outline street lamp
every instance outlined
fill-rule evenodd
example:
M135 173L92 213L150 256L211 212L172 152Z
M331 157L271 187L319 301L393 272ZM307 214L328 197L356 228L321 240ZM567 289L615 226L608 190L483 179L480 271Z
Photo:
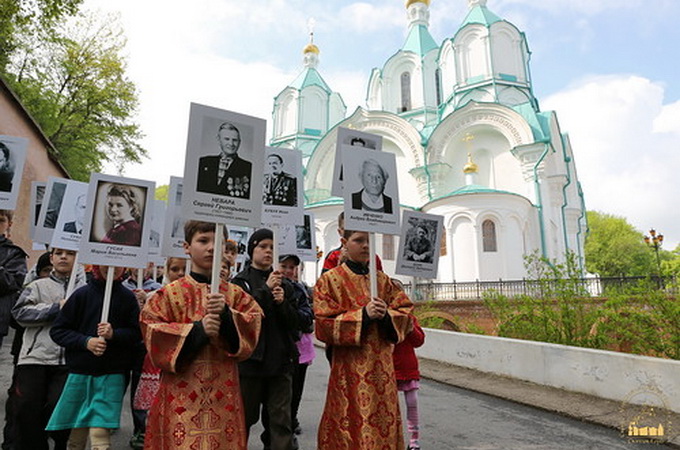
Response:
M659 253L659 249L661 248L663 240L663 234L657 234L656 230L652 228L649 232L650 236L645 235L644 240L647 245L655 251L658 271L658 275L661 276L661 270Z

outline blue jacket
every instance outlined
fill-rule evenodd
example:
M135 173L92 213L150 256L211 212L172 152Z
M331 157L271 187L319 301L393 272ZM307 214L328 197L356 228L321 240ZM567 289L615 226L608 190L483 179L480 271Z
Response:
M135 295L118 281L113 281L110 310L108 321L112 325L114 333L112 339L108 341L106 350L102 356L96 356L86 348L88 338L97 336L97 326L100 321L103 304L105 281L95 279L73 293L59 313L49 334L55 342L66 349L66 362L69 372L95 376L114 373L124 373L131 369L134 362L134 349L142 339L139 323L139 308Z

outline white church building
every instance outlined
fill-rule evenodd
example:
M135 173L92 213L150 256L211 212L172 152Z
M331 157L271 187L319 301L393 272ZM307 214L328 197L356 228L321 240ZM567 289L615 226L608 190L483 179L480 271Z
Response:
M304 156L306 209L315 214L317 246L325 253L338 246L337 217L343 208L342 199L330 195L338 126L383 136L383 150L396 154L401 209L411 209L443 216L445 225L437 282L454 282L522 279L526 274L524 256L535 253L561 262L568 251L576 254L582 262L586 225L584 201L568 136L561 131L555 111L541 111L532 89L529 47L523 32L488 9L485 0L468 0L469 8L456 33L438 44L428 31L430 0L409 0L405 3L409 29L404 44L379 68L374 68L368 81L366 104L348 115L341 95L331 90L318 70L320 48L311 43L304 48L304 69L297 78L274 98L272 146L300 149ZM376 248L388 273L394 274L399 236L379 235Z

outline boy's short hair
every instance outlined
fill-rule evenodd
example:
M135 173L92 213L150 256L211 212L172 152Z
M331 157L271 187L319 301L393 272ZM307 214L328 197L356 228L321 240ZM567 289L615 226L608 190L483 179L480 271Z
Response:
M5 216L10 223L13 219L13 212L12 210L8 210L0 209L0 216Z
M344 230L343 237L343 238L348 239L355 233L361 232L362 231L354 230Z
M228 239L225 243L225 247L224 252L229 252L238 253L238 246L234 240Z
M338 227L340 228L344 228L344 211L342 211L338 216Z
M216 225L214 222L207 222L195 220L187 220L184 225L184 230L185 240L189 245L196 233L201 233L214 232ZM223 234L226 241L226 227L223 227Z

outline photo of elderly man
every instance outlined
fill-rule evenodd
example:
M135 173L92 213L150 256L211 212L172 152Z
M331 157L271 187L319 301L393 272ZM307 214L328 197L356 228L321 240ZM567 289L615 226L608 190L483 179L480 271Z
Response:
M352 193L351 201L352 209L391 214L393 213L393 207L392 198L384 194L385 186L389 177L389 175L377 161L373 159L368 159L363 162L359 176L363 187L360 191Z
M237 127L227 121L220 125L216 136L221 150L219 155L204 156L199 159L199 164L197 182L197 191L206 193L222 195L231 197L249 199L250 195L252 164L239 156L238 151L241 144L241 135Z

